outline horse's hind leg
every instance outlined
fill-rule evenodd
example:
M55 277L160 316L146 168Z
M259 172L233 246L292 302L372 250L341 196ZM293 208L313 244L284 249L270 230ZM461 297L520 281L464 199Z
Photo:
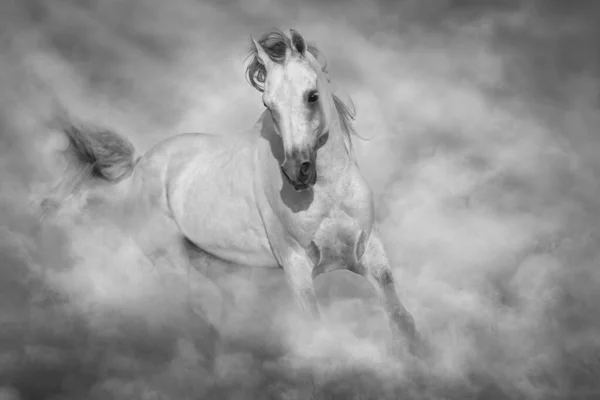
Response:
M192 339L196 346L201 347L204 351L211 349L205 354L214 359L214 343L220 337L217 330L209 317L209 312L202 303L206 303L203 295L207 288L206 282L200 274L192 268L183 237L179 235L173 235L171 238L166 238L160 247L151 253L149 257L155 266L160 280L164 287L167 295L176 297L175 306L182 305L186 314L190 317L188 321L192 329L193 338Z
M400 301L396 291L392 272L387 255L381 241L374 231L368 242L364 253L358 264L350 270L362 276L370 282L374 289L387 314L394 339L396 347L396 351L401 352L407 347L413 356L418 340L418 336L412 315L407 311Z
M199 253L198 249L194 249L194 264L197 269L212 282L218 287L221 298L221 306L219 322L219 328L223 329L230 319L231 313L235 308L237 304L237 297L235 294L236 290L232 287L234 275L239 278L249 281L251 280L252 269L249 267L235 265L223 260L218 259L204 252L200 256L196 255Z
M227 264L224 269L225 278L230 284L228 282L224 282L218 277L211 278L217 285L221 290L223 301L221 312L220 326L223 327L230 319L232 311L236 308L239 300L235 293L235 288L231 287L231 282L234 275L239 278L249 282L252 277L252 269L249 267L232 264Z

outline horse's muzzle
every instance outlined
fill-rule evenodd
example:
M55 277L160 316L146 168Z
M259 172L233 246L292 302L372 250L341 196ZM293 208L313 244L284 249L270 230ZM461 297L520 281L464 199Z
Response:
M305 157L295 157L285 160L281 168L283 174L292 187L297 191L303 191L311 188L316 182L317 178L316 163L315 156L309 157L303 156Z

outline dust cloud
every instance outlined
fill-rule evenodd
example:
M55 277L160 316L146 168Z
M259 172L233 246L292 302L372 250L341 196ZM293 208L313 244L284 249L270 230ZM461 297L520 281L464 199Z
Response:
M0 8L0 399L232 398L414 399L590 399L598 397L599 351L599 243L600 104L599 5L590 1L379 1L319 2L144 0L123 2L84 0L8 0ZM377 223L393 262L401 298L411 312L431 351L426 360L392 361L388 356L389 334L386 319L367 283L343 271L319 278L316 285L327 322L315 327L296 316L280 272L254 271L250 280L240 275L224 278L235 290L239 306L227 327L227 349L222 349L204 323L189 319L176 295L165 288L132 242L120 234L105 214L79 211L74 198L58 220L41 221L32 203L61 178L66 164L60 152L67 143L50 125L56 103L65 104L74 116L127 135L141 154L159 140L180 132L201 131L225 134L252 126L261 111L259 96L244 80L243 67L250 34L259 35L272 27L295 28L327 55L331 76L343 94L352 97L358 112L356 130L372 140L355 142L359 163L376 194ZM220 299L214 294L208 305L217 316ZM282 357L286 350L293 350L296 357Z

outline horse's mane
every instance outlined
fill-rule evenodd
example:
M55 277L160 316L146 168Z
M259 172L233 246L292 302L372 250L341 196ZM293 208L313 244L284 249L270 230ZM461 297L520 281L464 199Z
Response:
M257 41L264 49L269 58L276 63L283 64L285 60L286 50L292 46L291 41L282 31L276 29L262 35ZM266 68L259 62L256 48L252 45L249 51L246 72L246 78L253 87L259 91L263 92L266 75ZM349 105L345 103L334 93L332 93L334 104L340 119L341 130L346 134L349 140L354 136L360 137L354 128L353 124L356 114L351 98ZM314 44L307 43L307 49L319 63L323 72L327 75L327 61L325 57Z

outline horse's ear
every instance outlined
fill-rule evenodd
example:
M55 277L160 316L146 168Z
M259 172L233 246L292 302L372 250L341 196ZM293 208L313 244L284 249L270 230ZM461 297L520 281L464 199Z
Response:
M294 49L303 56L305 55L307 48L307 47L306 43L304 39L296 30L292 29L290 29L291 38L291 42Z
M268 70L272 63L273 62L266 52L263 46L253 37L251 37L254 46L256 51L257 56L257 60Z

